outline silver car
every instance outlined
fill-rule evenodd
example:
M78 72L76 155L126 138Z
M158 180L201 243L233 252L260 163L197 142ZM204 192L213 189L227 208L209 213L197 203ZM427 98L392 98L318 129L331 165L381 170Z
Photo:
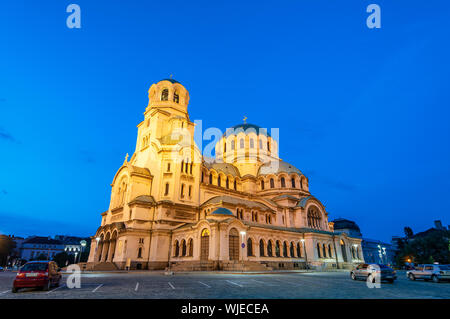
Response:
M423 265L418 265L414 270L410 270L406 272L407 277L411 280L422 279L426 281L431 280L436 283L440 281L446 280L450 280L450 265L425 264Z
M355 280L361 279L370 281L375 282L377 274L381 281L387 281L393 283L397 276L395 271L391 268L385 265L381 264L360 264L350 272L351 279Z

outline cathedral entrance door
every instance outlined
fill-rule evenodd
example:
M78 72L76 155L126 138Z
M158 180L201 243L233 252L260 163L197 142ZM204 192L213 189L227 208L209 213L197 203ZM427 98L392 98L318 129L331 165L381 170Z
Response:
M201 245L200 243L201 248L200 257L201 260L208 260L209 256L209 240L210 234L208 229L204 229L201 234Z
M230 260L239 260L239 236L238 231L234 228L230 230L229 237L229 256Z

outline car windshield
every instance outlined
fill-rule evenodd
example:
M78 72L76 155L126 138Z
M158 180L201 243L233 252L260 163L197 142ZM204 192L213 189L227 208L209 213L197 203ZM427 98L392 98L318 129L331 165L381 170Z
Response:
M441 265L439 266L440 270L444 270L445 271L450 270L450 266L448 265Z
M379 267L383 269L389 269L391 268L383 264L378 264Z
M27 263L29 264L25 264L21 269L21 271L43 271L47 270L48 266L48 264L44 263Z

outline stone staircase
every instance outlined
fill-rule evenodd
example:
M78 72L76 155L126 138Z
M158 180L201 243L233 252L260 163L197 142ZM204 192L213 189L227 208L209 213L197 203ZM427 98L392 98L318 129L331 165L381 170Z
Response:
M85 268L87 269L95 271L114 271L119 270L117 266L114 263L110 262L103 262L99 263L94 263L96 264L91 263L91 265L89 265Z
M170 266L171 271L211 271L218 270L217 267L217 263L213 261L185 261L181 262L171 262L171 268Z
M226 261L228 262L223 262L222 265L221 270L226 271L244 271L242 272L249 271L270 271L274 269L266 264L261 262L251 261Z

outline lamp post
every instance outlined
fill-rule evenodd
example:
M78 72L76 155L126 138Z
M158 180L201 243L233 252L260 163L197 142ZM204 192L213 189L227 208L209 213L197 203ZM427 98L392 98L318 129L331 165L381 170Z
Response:
M88 243L84 240L81 240L80 243L81 247L79 262L81 262L81 260L82 254L84 249L87 244Z
M246 233L245 231L242 231L240 232L241 236L241 242L242 242L241 246L243 250L242 253L242 262L244 258L244 251L245 245L245 241L244 241Z
M78 252L76 251L75 253L74 264L76 264Z

